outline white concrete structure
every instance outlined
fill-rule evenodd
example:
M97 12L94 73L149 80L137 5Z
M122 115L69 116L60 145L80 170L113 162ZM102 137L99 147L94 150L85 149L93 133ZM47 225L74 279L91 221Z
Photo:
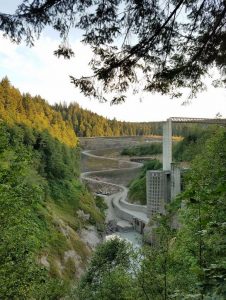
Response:
M163 214L165 211L165 203L169 201L170 201L170 172L168 171L155 170L151 171L148 171L146 174L147 199L147 215L149 218L153 215L157 213L159 213Z
M172 123L171 119L168 119L167 121L163 123L163 171L169 171L171 170L172 156Z

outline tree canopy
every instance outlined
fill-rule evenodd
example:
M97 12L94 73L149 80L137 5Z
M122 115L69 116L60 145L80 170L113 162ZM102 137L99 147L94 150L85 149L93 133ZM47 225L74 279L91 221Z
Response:
M30 128L34 128L40 131L49 131L50 134L61 142L73 148L79 143L75 135L72 127L70 123L64 120L60 113L55 111L46 101L39 96L32 97L29 93L21 94L19 90L12 86L8 78L6 77L0 81L0 120L3 120L9 124L13 125L16 124L23 124Z
M105 94L113 91L111 102L116 103L125 100L125 93L132 85L134 92L137 92L137 86L141 86L143 90L151 92L158 92L176 97L181 96L185 88L190 89L192 97L205 88L204 78L209 72L211 68L216 67L221 73L221 83L225 84L226 30L226 0L201 0L197 1L191 0L168 0L164 1L150 0L103 0L36 0L30 1L24 0L13 15L0 13L0 30L13 41L18 43L25 39L28 45L33 45L35 40L47 25L59 31L62 41L54 55L70 58L74 53L68 45L68 36L71 28L83 29L83 42L91 46L94 54L91 64L93 72L90 77L75 78L71 75L71 80L84 94L93 96L103 101L107 101ZM220 82L215 80L215 84Z

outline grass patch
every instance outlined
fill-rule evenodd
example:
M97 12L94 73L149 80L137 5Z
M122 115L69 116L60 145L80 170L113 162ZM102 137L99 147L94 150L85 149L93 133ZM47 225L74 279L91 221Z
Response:
M75 278L76 272L76 268L74 260L70 257L69 257L66 262L64 266L63 275L70 280L73 280Z
M147 144L135 146L123 149L121 152L121 155L134 156L144 156L158 154L162 153L162 143L150 143L152 144Z
M140 174L134 180L133 179L129 185L129 192L128 194L130 202L134 203L135 202L144 205L147 203L146 200L146 174L147 170L157 170L162 168L162 166L161 162L156 159L152 160L151 160L144 163L144 165L141 170Z

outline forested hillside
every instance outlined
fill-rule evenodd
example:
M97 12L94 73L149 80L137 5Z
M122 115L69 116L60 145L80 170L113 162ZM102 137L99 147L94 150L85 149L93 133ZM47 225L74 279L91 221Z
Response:
M62 118L67 122L71 124L77 136L82 137L109 136L128 136L151 135L162 135L162 122L122 122L115 119L111 120L90 111L86 109L81 108L78 103L72 103L68 105L66 103L62 104L60 103L53 106L54 109L62 114ZM206 127L194 124L176 123L173 126L173 136L187 136L197 132L202 132L202 129Z
M54 106L50 106L46 101L39 96L32 97L29 93L21 94L20 91L12 86L8 78L4 78L0 83L0 117L8 123L13 124L17 123L26 125L31 128L35 128L39 131L48 130L50 134L61 142L73 147L77 144L77 140L76 136L81 137L110 136L160 135L162 135L162 123L158 122L122 122L115 119L111 120L85 109L83 109L76 103L67 105L65 104L55 104ZM186 136L200 129L196 125L174 124L173 133L176 136Z
M21 94L19 90L12 86L7 78L3 78L0 84L0 118L6 122L11 125L18 123L19 124L23 124L30 128L34 128L40 131L44 131L47 130L53 137L57 138L60 142L64 143L69 146L74 147L77 143L77 139L69 122L64 121L60 113L55 111L46 101L39 96L33 97L29 94Z
M103 226L104 217L93 197L79 181L79 150L76 146L77 139L70 124L64 121L59 113L54 111L46 102L38 97L33 98L27 95L21 95L19 91L12 87L7 79L3 79L0 85L0 230L0 299L58 299L66 295L72 282L80 275L84 268L90 255L91 250L83 240L79 233L81 229L92 224L101 230Z
M85 137L102 136L120 136L141 135L162 134L162 124L157 122L142 122L138 123L134 122L120 122L115 119L111 120L103 117L86 109L82 109L77 103L67 105L65 104L57 104L53 107L58 111L61 112L64 120L72 123L77 136Z

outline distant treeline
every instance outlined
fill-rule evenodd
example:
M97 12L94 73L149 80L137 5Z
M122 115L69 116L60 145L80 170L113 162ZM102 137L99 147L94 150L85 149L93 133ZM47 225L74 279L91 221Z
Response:
M43 99L39 96L32 97L29 93L21 94L20 91L12 86L8 78L4 78L0 83L0 118L8 123L12 124L16 123L23 124L29 127L38 129L39 131L48 130L50 134L61 142L73 147L77 144L77 140L76 136L81 137L110 136L129 136L152 135L162 135L162 122L126 122L118 121L115 119L111 120L90 111L82 108L76 103L72 103L68 105L64 103L51 106ZM173 124L173 134L176 136L187 136L202 131L204 126L200 124Z
M53 106L55 110L61 113L63 118L66 122L71 124L77 136L82 137L109 136L129 136L152 135L162 135L162 122L132 122L118 121L115 119L109 119L92 112L86 109L81 108L78 103L72 103L68 105L65 103L60 103ZM187 124L184 123L180 124L173 124L173 135L178 136L187 136L197 132L202 131L204 126L195 124Z
M53 107L61 113L65 121L71 122L73 126L75 132L77 136L83 137L104 136L130 136L143 135L162 134L162 126L160 122L122 122L115 119L111 120L90 111L82 108L77 103L73 103L68 106L64 103L65 104L57 104Z

